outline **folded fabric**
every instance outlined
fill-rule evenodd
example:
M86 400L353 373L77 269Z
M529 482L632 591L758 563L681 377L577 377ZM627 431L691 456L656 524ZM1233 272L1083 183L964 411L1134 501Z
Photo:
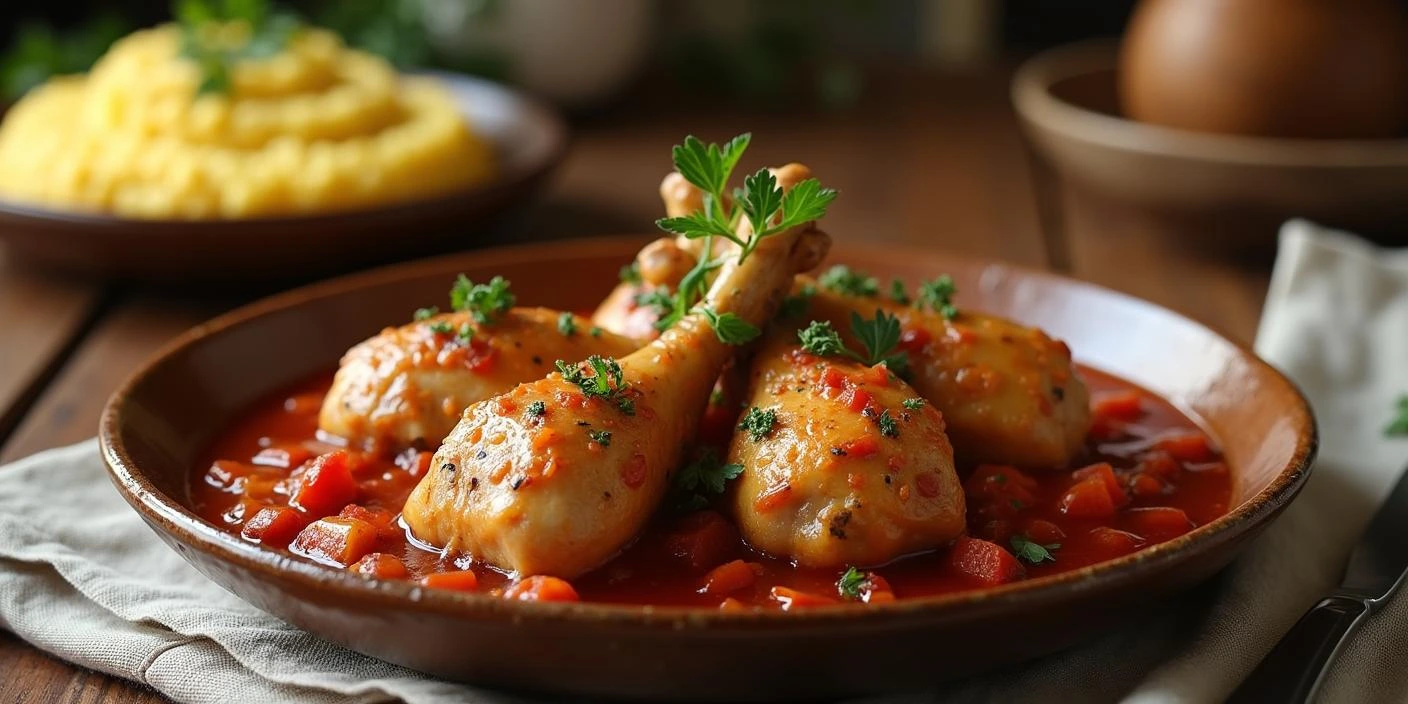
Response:
M891 701L1061 701L1212 702L1224 698L1320 593L1334 585L1350 548L1408 458L1408 442L1383 435L1397 395L1408 391L1408 253L1379 251L1351 237L1295 221L1287 225L1256 349L1299 383L1318 412L1322 437L1320 463L1296 504L1221 577L1181 598L1150 605L1149 617L1084 646L1030 664ZM103 472L95 441L39 454L0 469L0 624L44 650L87 667L147 684L177 702L307 701L511 702L529 698L439 681L338 647L267 615L209 582L160 541L115 493ZM1408 688L1408 598L1398 598L1373 619L1336 663L1326 689L1327 701L1404 701Z

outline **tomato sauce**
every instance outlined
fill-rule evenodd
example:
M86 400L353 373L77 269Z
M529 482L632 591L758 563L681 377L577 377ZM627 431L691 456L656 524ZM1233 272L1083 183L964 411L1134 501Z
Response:
M1093 370L1081 370L1091 391L1094 422L1082 452L1067 468L959 467L967 501L968 534L948 549L910 556L864 572L803 569L748 548L728 518L710 509L683 514L666 509L632 546L607 564L569 584L552 578L514 579L461 555L445 555L411 541L399 522L400 508L429 465L433 450L411 448L396 452L356 452L317 432L317 414L332 377L324 374L258 403L218 438L191 479L191 503L200 516L235 535L334 567L381 579L414 579L430 587L484 592L511 598L730 608L796 608L855 600L876 602L972 590L1064 572L1112 559L1173 538L1227 513L1231 486L1229 471L1211 438L1166 401L1121 380Z

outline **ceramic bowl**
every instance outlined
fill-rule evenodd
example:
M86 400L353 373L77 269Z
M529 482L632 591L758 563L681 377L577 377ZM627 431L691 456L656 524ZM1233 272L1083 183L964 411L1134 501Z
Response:
M838 246L832 259L911 281L951 272L961 292L958 303L1041 325L1070 344L1078 361L1126 378L1170 400L1203 424L1221 444L1235 479L1230 513L1179 538L1107 563L986 591L910 600L875 607L849 606L800 612L728 613L711 610L517 602L388 582L378 583L245 542L198 518L189 508L187 485L204 447L241 409L297 380L331 369L346 348L387 325L403 323L414 308L441 298L456 272L481 280L495 274L510 278L522 303L580 310L603 297L643 240L631 238L522 246L417 262L326 282L264 300L200 326L174 341L131 376L109 401L99 427L103 455L117 489L163 539L211 579L264 610L354 650L449 679L561 694L706 700L749 700L829 697L912 689L1050 653L1095 636L1113 624L1148 613L1149 602L1205 579L1225 565L1291 501L1306 479L1316 445L1315 423L1305 401L1290 382L1251 353L1185 317L1131 297L1054 275L916 250Z
M560 117L548 107L496 83L454 74L436 73L476 130L492 143L501 168L498 177L490 183L423 200L336 213L208 221L148 220L53 210L0 201L0 241L6 242L11 256L52 270L163 283L303 279L426 253L450 243L463 247L483 239L487 224L523 201L539 187L566 151L567 129Z
M1033 146L1061 175L1098 193L1155 211L1202 218L1209 223L1233 221L1237 227L1213 227L1217 237L1255 238L1263 244L1273 243L1277 225L1291 217L1303 217L1333 225L1383 235L1385 239L1407 241L1408 199L1404 197L1404 184L1408 184L1408 138L1378 140L1322 140L1267 138L1197 132L1132 121L1120 115L1116 76L1118 46L1101 42L1064 47L1036 56L1021 67L1013 80L1012 99L1025 131Z

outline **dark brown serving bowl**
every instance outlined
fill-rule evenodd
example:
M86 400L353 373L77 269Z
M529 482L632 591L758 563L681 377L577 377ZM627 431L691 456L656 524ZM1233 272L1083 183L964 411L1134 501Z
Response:
M461 247L483 237L486 225L533 194L566 152L567 128L556 112L522 94L489 81L448 73L433 73L443 82L476 132L492 143L500 171L492 182L423 200L346 212L227 220L147 220L78 212L68 212L0 201L0 236L11 256L55 270L161 283L303 279L418 254L452 242Z
M926 252L838 246L834 259L912 281L946 271L955 275L962 303L1039 325L1069 342L1079 361L1131 380L1169 399L1204 424L1222 445L1235 479L1230 513L1177 539L1098 566L982 592L908 600L878 607L848 606L799 612L743 613L602 605L525 603L366 579L245 542L200 519L189 509L187 483L201 450L242 408L292 382L331 368L347 347L389 324L404 323L415 307L442 299L454 273L510 278L522 302L571 309L586 308L604 296L643 240L613 239L507 248L407 264L318 284L248 306L190 331L136 372L109 401L99 429L104 457L118 490L163 539L211 579L263 609L349 648L449 679L571 694L708 700L746 700L835 696L917 688L1066 648L1139 611L1150 600L1203 580L1225 565L1291 501L1305 481L1317 442L1310 408L1294 386L1269 365L1203 326L1146 302L1058 276Z

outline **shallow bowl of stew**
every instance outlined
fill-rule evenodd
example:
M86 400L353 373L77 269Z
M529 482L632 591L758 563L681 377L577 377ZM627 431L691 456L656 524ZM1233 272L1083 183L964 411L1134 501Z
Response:
M189 331L140 368L108 402L100 427L103 456L119 491L165 541L212 580L266 611L353 650L449 679L509 688L593 696L718 700L817 698L915 689L1055 652L1096 636L1155 600L1199 582L1221 569L1293 499L1306 479L1316 446L1315 420L1295 385L1250 352L1192 321L1141 300L1051 274L902 248L835 247L832 260L912 283L946 271L957 282L957 303L1042 328L1069 344L1098 402L1116 406L1132 397L1149 409L1145 423L1161 426L1185 477L1175 503L1189 526L1119 549L1100 548L1109 541L1067 539L1072 560L1058 569L1028 555L1028 578L988 588L918 574L949 559L917 557L876 569L891 581L899 598L889 603L840 603L822 608L717 608L652 572L651 539L643 538L617 560L646 576L636 579L584 577L581 602L530 602L368 577L255 543L222 525L198 479L215 456L255 450L269 413L299 414L300 398L319 393L344 350L387 325L404 323L411 310L441 299L448 282L459 272L480 281L499 274L512 281L520 303L573 310L589 307L608 292L644 240L621 238L506 248L404 264L306 287L253 304ZM779 583L810 589L809 575L771 564ZM1063 526L1128 536L1137 531L1128 524ZM970 483L994 473L982 467L963 469ZM1120 465L1119 443L1099 451ZM970 490L970 533L990 529L973 521ZM1040 474L1033 487L1057 481Z

